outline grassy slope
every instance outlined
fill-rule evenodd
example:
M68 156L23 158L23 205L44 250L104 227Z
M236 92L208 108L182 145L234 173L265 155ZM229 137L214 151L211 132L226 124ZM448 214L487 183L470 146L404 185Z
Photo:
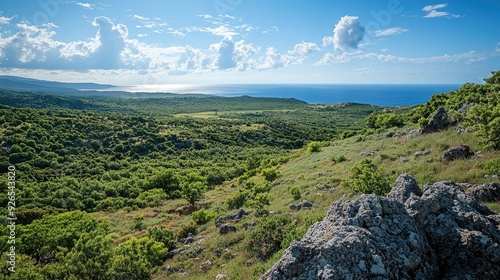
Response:
M364 151L375 151L375 156L371 157L378 166L394 179L400 174L408 173L414 176L421 187L427 183L445 180L449 180L459 183L484 183L489 181L483 177L487 173L478 167L478 163L500 156L500 151L486 151L478 138L475 134L457 134L453 128L445 131L408 140L401 139L410 128L395 129L396 137L386 138L383 132L379 134L345 139L332 142L318 153L309 153L302 150L298 152L298 156L280 167L280 175L274 183L270 193L272 198L269 210L285 213L290 211L296 220L301 221L307 216L325 215L331 204L339 199L352 199L355 195L340 185L340 181L348 177L351 166L364 158L359 154ZM190 244L192 251L199 246L206 250L194 258L182 254L167 260L154 279L214 279L218 273L226 274L232 279L250 279L257 278L274 263L281 254L279 253L265 263L252 258L245 248L247 232L244 225L250 223L256 218L252 216L237 224L238 232L220 236L213 221L198 228L197 242ZM163 206L153 209L148 208L128 213L123 211L115 213L95 213L99 217L108 217L114 232L121 236L118 242L132 235L141 235L144 231L131 231L133 215L144 215L146 227L156 224L163 224L175 230L192 221L189 214L183 211L186 202L182 200L166 202ZM221 215L230 212L219 204L238 191L233 180L208 192L205 200L200 203L203 207L210 208ZM447 164L438 160L444 150L460 144L467 144L475 151L482 151L483 156L476 159L458 160ZM313 210L292 212L288 205L294 201L290 192L292 187L298 187L303 194L302 198L315 203ZM335 163L331 160L332 156L338 157L342 155L348 158L347 162ZM430 154L417 158L413 157L416 151L430 150ZM262 176L258 175L249 179L259 185L264 183ZM335 188L333 192L326 190L320 190L315 187L324 185ZM168 274L164 271L170 264L178 273ZM499 213L500 207L498 202L487 205ZM222 250L222 257L217 257L215 252L218 247ZM202 266L205 261L211 261L211 266ZM430 157L436 160L431 163L425 162ZM407 158L407 162L402 162L401 157Z

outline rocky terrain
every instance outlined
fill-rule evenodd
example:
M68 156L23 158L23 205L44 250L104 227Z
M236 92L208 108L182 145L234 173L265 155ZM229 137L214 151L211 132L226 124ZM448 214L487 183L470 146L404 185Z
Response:
M446 181L425 185L422 191L412 176L404 174L398 177L391 192L385 197L374 195L361 195L353 201L342 200L333 204L324 220L311 226L301 241L295 241L286 249L281 258L261 279L500 279L500 216L481 205L470 195L486 193L498 194L498 184L486 185L484 191L479 190L480 186L466 193L463 187L452 182Z

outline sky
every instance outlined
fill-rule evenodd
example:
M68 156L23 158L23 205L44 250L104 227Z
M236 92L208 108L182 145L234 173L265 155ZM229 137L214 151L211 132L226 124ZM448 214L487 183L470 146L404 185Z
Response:
M407 0L164 0L114 0L108 1L28 0L0 1L0 75L12 75L57 81L109 83L122 86L165 84L337 83L350 84L364 83L413 84L438 83L461 84L467 82L479 83L493 71L500 69L500 0L449 0L445 1Z

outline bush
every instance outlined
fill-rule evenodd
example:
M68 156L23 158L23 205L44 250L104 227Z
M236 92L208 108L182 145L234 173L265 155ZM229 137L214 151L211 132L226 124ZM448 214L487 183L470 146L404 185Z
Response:
M246 201L248 199L249 193L247 190L240 190L235 196L228 198L226 202L229 210L236 209L237 209L243 206L243 205Z
M144 217L140 215L135 215L137 216L133 216L132 221L133 219L133 229L138 230L142 230L144 226Z
M279 172L276 167L272 167L274 168L269 168L262 170L262 174L266 180L266 181L271 182L275 180L278 177L279 173Z
M301 199L301 193L299 188L298 187L294 187L291 189L291 193L294 200L298 200Z
M333 156L332 156L331 160L333 161L331 162L338 163L339 163L347 161L347 158L343 155L337 157Z
M211 220L215 218L216 215L213 212L206 209L201 209L197 211L194 211L191 215L192 218L195 223L199 225L205 224Z
M377 168L370 159L363 159L351 169L351 173L350 178L346 181L343 182L354 191L359 193L374 194L384 196L391 190L391 186L387 177L379 170Z
M255 229L249 232L247 248L260 259L265 260L269 259L272 255L282 249L282 242L292 226L293 226L291 217L288 215L280 215L276 216L272 215L264 218Z
M429 121L429 119L422 117L418 120L419 127L420 126L422 129L423 127L424 129L425 125L426 127Z
M176 244L176 239L173 231L163 226L155 226L153 227L148 229L147 233L146 231L146 236L149 237L155 241L163 243L166 248L170 251L174 249Z
M308 144L307 149L308 152L313 153L320 152L321 150L321 143L317 142L312 142Z
M480 168L488 172L489 174L494 175L499 175L500 173L500 158L494 158L481 163L479 165Z

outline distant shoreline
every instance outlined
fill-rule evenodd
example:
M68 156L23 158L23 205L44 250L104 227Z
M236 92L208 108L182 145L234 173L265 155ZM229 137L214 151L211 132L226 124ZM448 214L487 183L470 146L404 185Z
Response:
M150 94L158 93L183 94L202 94L226 97L231 97L240 96L286 98L294 98L312 104L332 104L348 102L361 103L382 106L409 106L427 102L432 95L457 89L462 85L456 84L238 84L216 85L185 85L153 85L122 87L118 87L110 88L109 91L120 91L140 94L146 92Z

